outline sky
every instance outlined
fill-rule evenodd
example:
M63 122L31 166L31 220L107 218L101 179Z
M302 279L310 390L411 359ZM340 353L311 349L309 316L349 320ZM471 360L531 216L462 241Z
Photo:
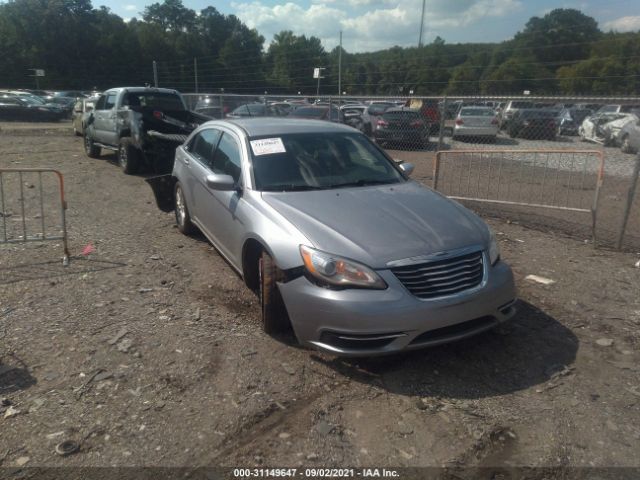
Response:
M282 30L291 30L295 33L319 37L328 51L338 44L339 30L343 30L343 48L349 52L375 51L395 46L412 46L418 43L422 0L239 0L221 1L201 0L182 0L185 6L197 11L211 5L226 14L236 14L249 28L255 28L265 37L267 46L275 34ZM522 28L530 17L543 15L556 8L575 8L596 19L603 30L640 31L640 0L587 0L577 1L527 0L425 0L423 43L429 43L438 35L448 43L493 42L509 39ZM145 6L155 2L148 0L93 0L94 7L105 5L114 13L126 19L134 17L140 18Z

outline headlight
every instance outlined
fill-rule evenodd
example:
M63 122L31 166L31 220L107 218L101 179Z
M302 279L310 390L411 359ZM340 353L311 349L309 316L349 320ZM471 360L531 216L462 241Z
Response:
M493 265L497 262L500 257L500 251L496 236L493 231L489 229L490 234L490 238L489 255L491 265Z
M378 274L368 267L356 262L302 245L300 245L300 252L307 272L322 283L340 287L355 287L377 289L383 289L388 288L386 284Z

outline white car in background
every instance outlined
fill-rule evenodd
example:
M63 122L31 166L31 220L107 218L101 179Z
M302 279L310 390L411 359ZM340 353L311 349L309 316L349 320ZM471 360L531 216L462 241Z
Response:
M637 122L638 118L635 114L615 113L601 113L586 118L579 128L578 132L581 140L595 142L607 146L618 146L622 145L621 133L627 124Z
M356 128L364 133L370 132L371 120L368 113L368 105L358 104L347 104L340 107L344 117L345 123Z
M621 149L625 153L635 153L640 152L640 119L637 115L635 120L627 122L621 129L618 135Z

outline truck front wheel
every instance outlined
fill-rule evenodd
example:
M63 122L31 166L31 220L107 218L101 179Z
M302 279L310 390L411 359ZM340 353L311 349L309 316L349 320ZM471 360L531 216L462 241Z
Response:
M93 141L89 135L89 134L85 132L84 139L84 144L85 152L89 158L98 158L101 152L101 148L94 145Z
M123 137L120 141L118 151L118 162L125 174L136 174L140 169L141 163L139 151L133 145L130 137Z

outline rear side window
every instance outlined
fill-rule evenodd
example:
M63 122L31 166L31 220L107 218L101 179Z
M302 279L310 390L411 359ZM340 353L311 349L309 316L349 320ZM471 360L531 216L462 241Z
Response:
M101 95L97 101L95 109L98 110L104 110L105 108L106 97L105 95Z
M208 167L211 168L212 164L213 154L214 149L220 138L221 133L219 130L211 129L206 129L197 134L190 143L188 148L191 154Z
M212 170L215 173L226 174L232 176L235 182L239 181L241 170L241 156L240 149L237 142L230 134L224 133L220 141L213 157Z

